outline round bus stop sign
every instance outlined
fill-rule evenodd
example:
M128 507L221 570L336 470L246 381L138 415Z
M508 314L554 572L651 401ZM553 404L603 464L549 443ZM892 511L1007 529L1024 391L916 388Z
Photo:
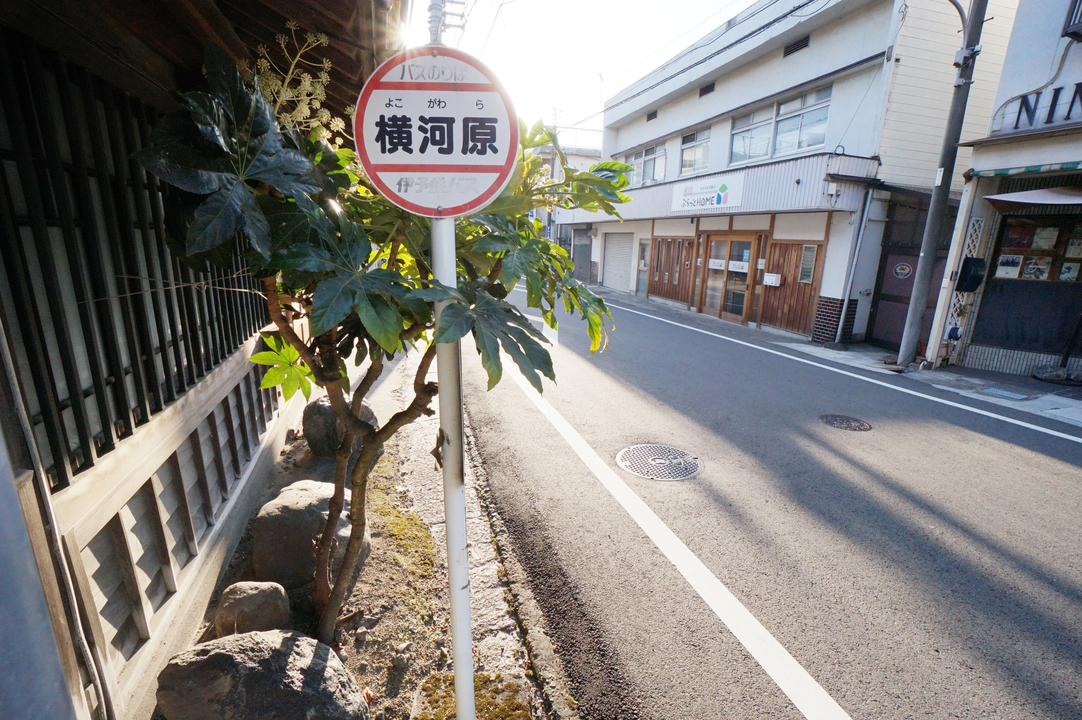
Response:
M519 140L518 123L509 96L489 69L471 56L441 45L431 45L402 52L383 63L370 77L360 93L354 120L354 131L360 163L371 181L389 201L410 212L427 217L454 217L477 212L494 199L507 184L515 164Z

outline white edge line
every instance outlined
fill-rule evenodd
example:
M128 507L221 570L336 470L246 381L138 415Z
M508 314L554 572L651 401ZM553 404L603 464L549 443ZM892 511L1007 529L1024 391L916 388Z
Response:
M850 716L834 700L653 511L641 498L634 493L561 415L516 372L511 372L513 379L610 493L679 572L804 716L810 720L850 720Z
M1002 421L1081 444L1082 438L963 404L939 398L844 370L768 348L752 343L736 339L639 311L606 302L608 307L639 315L665 323L775 355L887 388L906 394L926 399L938 403Z

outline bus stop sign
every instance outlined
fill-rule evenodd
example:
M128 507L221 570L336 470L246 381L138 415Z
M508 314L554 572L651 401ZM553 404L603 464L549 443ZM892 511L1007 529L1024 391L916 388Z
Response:
M434 44L402 52L381 64L366 82L360 94L354 119L354 132L360 164L371 181L388 200L411 213L434 218L450 218L477 212L498 196L510 179L518 153L518 123L509 96L490 70L473 57L442 45Z

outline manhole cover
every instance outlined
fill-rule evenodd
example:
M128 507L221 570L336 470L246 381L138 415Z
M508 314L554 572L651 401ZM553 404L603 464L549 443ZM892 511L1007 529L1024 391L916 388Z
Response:
M873 428L869 423L853 417L843 415L825 414L818 417L820 421L829 426L839 429L850 431L869 431Z
M658 480L681 480L695 478L701 471L704 465L699 458L688 452L672 446L651 444L640 444L625 448L616 455L616 462L621 468L641 477Z

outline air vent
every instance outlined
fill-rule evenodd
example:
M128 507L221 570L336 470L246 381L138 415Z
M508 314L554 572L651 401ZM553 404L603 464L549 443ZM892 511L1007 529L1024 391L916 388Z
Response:
M647 113L646 118L647 121L651 121L657 118L657 111L655 110Z
M715 89L715 84L716 83L712 82L699 88L699 97L702 97L713 92Z
M810 43L810 36L805 36L789 44L784 47L783 57L787 57L792 54L809 47Z

